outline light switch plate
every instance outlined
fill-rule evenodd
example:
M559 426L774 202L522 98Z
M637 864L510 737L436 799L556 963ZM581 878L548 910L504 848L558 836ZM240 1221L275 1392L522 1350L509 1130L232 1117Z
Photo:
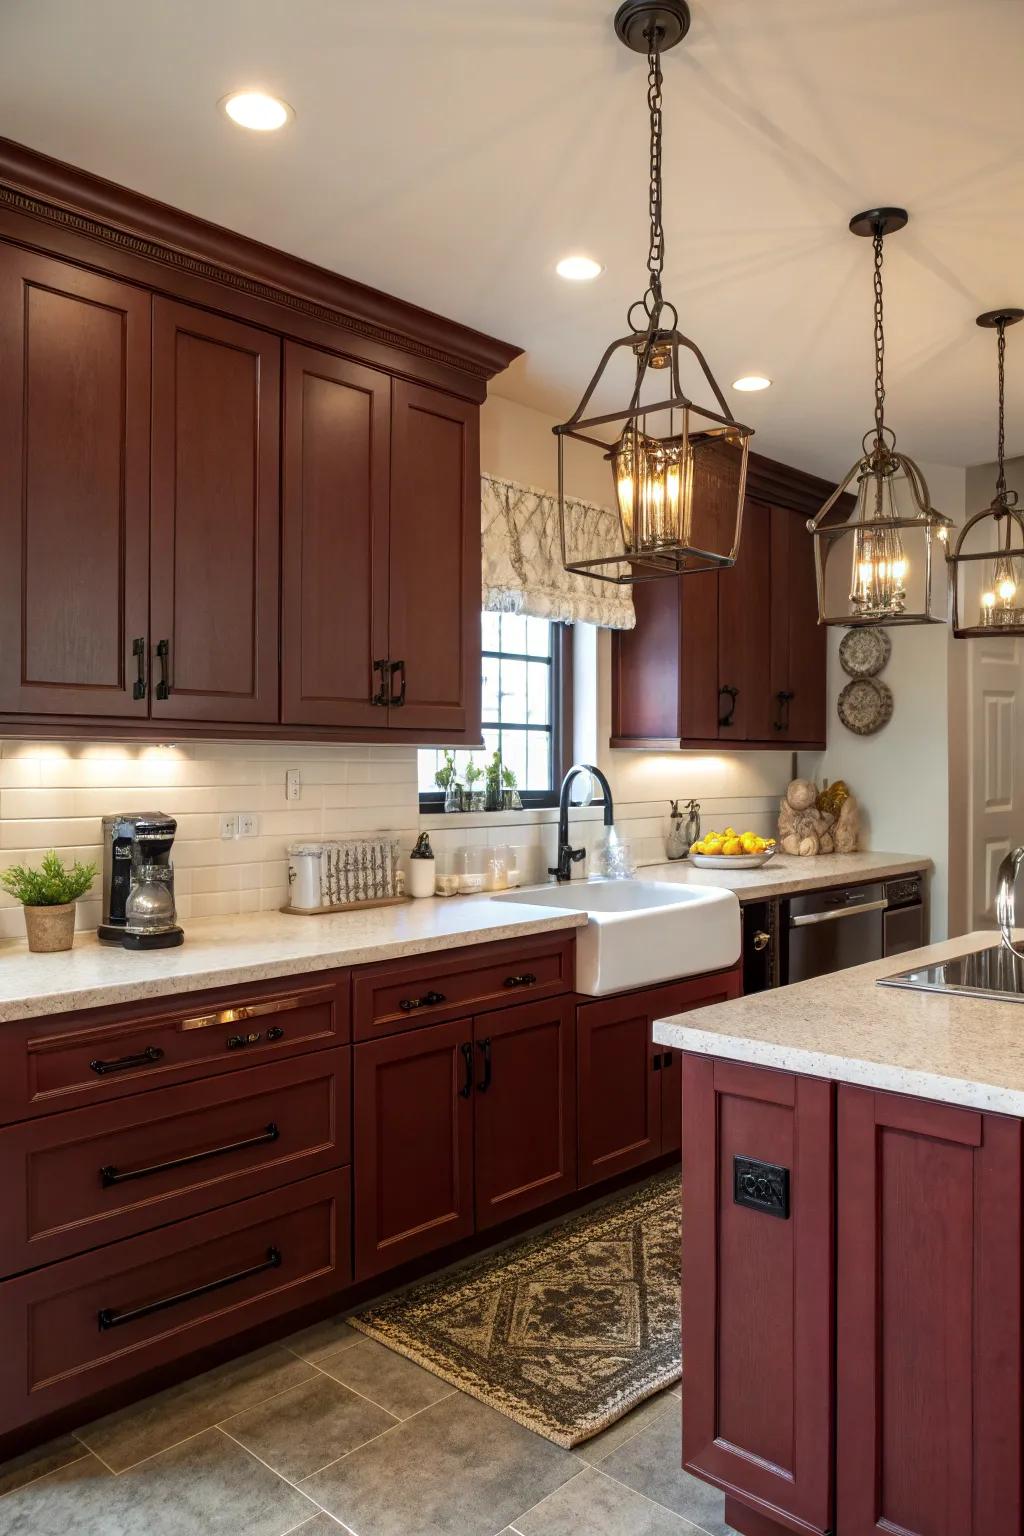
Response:
M237 820L239 837L256 837L258 833L258 816L254 813L239 813Z
M235 814L225 814L220 817L220 836L222 840L230 840L236 838L239 832L239 817Z
M286 771L285 778L286 800L290 802L299 801L302 796L302 777L300 769L291 769Z

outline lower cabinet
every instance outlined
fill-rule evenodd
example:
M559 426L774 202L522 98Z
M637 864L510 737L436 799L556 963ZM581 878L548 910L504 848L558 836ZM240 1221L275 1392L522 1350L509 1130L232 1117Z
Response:
M357 1280L367 1278L558 1198L576 1188L575 1004L571 997L535 1002L357 1044L353 1049L354 1072L355 1264Z
M837 1465L836 1536L863 1536L896 1531L905 1536L1008 1536L1021 1530L1021 1121L844 1084L838 1092L838 1294Z
M682 1060L680 1053L657 1046L652 1039L653 1020L738 996L741 985L738 971L734 970L581 1004L578 1011L577 1067L579 1091L579 1181L581 1188L625 1172L681 1146Z
M785 1536L786 1532L863 1536L1006 1536L1021 1532L1022 1334L1022 1123L1016 1119L689 1053L684 1057L683 1242L683 1466L726 1492L726 1522L745 1536Z

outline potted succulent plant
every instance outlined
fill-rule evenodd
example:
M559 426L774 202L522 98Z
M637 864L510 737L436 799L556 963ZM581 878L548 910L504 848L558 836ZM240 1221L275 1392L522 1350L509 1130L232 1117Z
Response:
M29 950L36 952L51 952L68 950L72 947L75 923L75 903L90 888L96 873L96 864L84 865L77 861L69 868L65 867L55 850L49 850L37 869L18 864L0 873L0 886L24 905Z

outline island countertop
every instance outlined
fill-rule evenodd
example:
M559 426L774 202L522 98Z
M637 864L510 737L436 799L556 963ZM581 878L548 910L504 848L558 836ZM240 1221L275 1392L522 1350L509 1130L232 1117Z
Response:
M1024 1118L1024 1003L877 986L878 979L999 943L996 932L979 932L846 970L656 1021L653 1035L658 1042L686 1051L766 1066Z
M458 947L586 926L586 914L562 909L493 903L487 896L448 899L432 898L361 911L303 917L276 912L187 920L184 944L175 949L132 951L98 941L94 933L77 934L71 951L52 954L30 953L23 941L0 943L0 1022L71 1011L441 951Z

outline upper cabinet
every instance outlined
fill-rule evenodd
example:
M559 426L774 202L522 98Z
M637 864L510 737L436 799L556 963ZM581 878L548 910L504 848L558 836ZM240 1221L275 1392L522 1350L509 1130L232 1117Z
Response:
M826 743L826 630L818 625L813 550L805 521L832 490L826 483L752 454L739 557L734 568L639 583L633 590L638 623L632 631L616 631L612 639L612 746L668 749L694 747L821 749Z
M4 467L0 479L0 711L60 716L105 715L123 720L148 716L145 684L137 686L148 630L150 403L150 296L134 287L10 245L0 244L0 457Z
M489 380L520 350L9 144L0 143L0 453L0 731L58 724L71 731L137 730L151 734L253 735L472 744L480 742L480 525L479 410Z
M162 719L270 723L278 720L278 578L280 537L279 458L280 339L223 317L157 298L153 310L153 406L151 524L151 636L155 668L151 714Z

